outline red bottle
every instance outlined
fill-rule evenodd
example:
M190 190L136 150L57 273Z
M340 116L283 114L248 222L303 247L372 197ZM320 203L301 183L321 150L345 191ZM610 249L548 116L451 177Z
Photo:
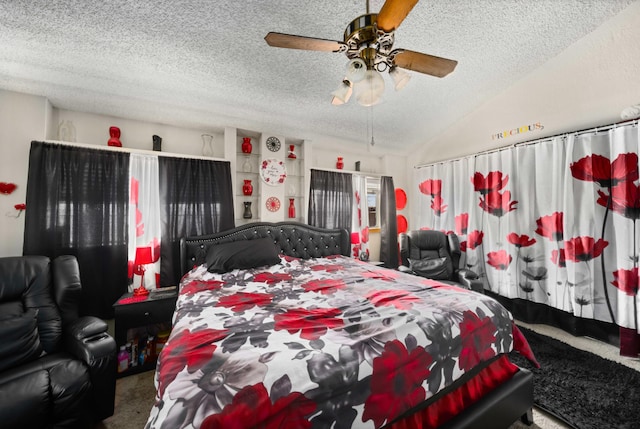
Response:
M244 183L242 189L244 195L247 196L251 196L253 191L253 187L251 181L252 180L244 180Z
M289 198L289 203L288 214L289 218L295 218L296 216L295 203L295 199L293 198Z
M251 154L252 150L251 138L249 137L245 137L244 136L243 141L241 148L242 152L246 154Z

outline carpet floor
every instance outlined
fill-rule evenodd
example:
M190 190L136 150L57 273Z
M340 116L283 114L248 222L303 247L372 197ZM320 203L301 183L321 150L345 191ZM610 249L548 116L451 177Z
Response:
M612 428L627 429L640 427L640 413L637 408L640 401L640 373L621 364L601 357L589 352L577 349L558 340L525 328L521 328L542 368L534 368L518 354L512 354L512 362L529 369L534 373L534 401L539 408L559 418L571 427L582 429Z

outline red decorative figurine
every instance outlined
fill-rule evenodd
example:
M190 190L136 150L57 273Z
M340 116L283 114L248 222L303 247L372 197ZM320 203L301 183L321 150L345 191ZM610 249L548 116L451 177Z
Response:
M121 144L120 138L121 132L119 128L114 126L109 127L110 138L108 141L108 146L118 147L122 147L122 142Z
M343 169L344 166L343 157L339 157L337 158L336 167L338 169Z
M244 183L242 188L243 194L243 195L247 196L251 196L253 191L253 187L251 181L252 180L244 180Z
M249 137L245 137L244 136L243 141L241 148L242 152L246 154L251 154L252 150L251 138Z
M289 202L288 213L289 218L295 218L296 216L295 203L295 199L293 198L289 198Z
M291 159L296 159L297 157L294 151L295 147L295 145L290 145L289 147L289 151L288 158Z

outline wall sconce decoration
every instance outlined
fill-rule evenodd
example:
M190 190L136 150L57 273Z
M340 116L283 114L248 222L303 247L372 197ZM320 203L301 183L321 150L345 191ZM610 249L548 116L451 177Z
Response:
M8 195L14 192L17 187L17 185L13 183L0 182L0 193L6 195Z

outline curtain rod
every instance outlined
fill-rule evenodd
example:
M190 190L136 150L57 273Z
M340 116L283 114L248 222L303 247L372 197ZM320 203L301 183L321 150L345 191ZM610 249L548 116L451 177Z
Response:
M311 170L315 170L322 171L342 173L348 174L365 176L378 177L380 178L386 176L384 175L385 174L360 171L350 170L337 169L325 168L317 168L313 167L315 168L311 168Z
M93 144L51 140L42 140L42 142L63 145L80 147L99 150L115 151L118 152L135 153L168 157L191 159L199 159L213 161L231 162L229 160L222 158L193 155L180 154L168 152L156 151L123 147L109 146L101 146Z
M560 137L565 138L570 135L578 136L590 133L597 133L601 131L606 131L624 126L637 126L640 120L640 118L637 118L606 125L598 126L581 130L563 133L540 138L533 140L526 141L483 151L477 153L456 158L452 158L435 162L423 164L419 164L413 167L415 169L436 165L458 160L467 159L491 153L498 152L520 146L527 146Z

